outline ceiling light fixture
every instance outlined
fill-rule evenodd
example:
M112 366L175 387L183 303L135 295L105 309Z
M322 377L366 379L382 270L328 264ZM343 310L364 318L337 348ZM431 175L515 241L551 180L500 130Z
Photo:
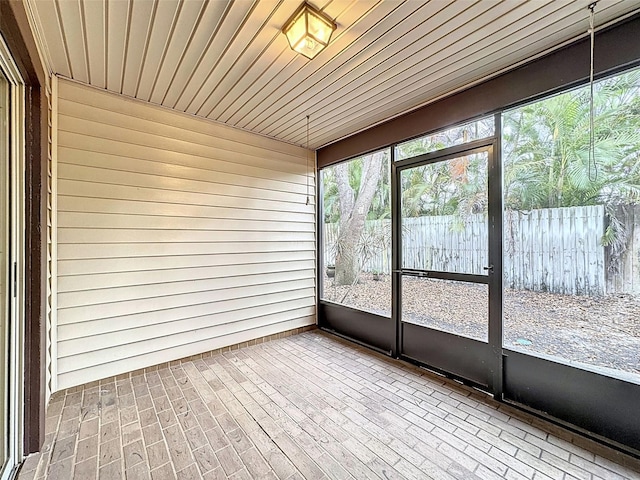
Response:
M282 30L288 40L290 48L310 59L312 59L327 46L333 32L336 28L336 24L328 17L316 8L305 2L298 9L286 23Z

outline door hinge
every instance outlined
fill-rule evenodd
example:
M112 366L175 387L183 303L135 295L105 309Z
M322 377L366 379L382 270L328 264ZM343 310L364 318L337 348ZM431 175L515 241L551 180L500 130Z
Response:
M17 262L14 262L13 265L13 297L16 298L17 296Z

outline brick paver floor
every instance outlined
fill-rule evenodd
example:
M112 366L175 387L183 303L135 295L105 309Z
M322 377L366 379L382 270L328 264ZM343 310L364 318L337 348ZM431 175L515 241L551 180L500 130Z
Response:
M412 366L383 357L320 332L314 331L219 354L175 362L56 393L48 406L44 452L28 458L18 479L185 479L248 478L283 479L366 478L465 479L640 479L638 461L496 402L481 393Z

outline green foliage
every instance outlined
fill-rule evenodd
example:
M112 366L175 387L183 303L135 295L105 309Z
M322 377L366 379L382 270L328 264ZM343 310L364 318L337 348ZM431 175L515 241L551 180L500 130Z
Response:
M493 117L488 117L459 126L451 128L441 131L403 143L397 146L396 155L396 159L400 159L409 158L461 144L481 138L486 138L494 135L495 129Z
M608 246L612 245L615 241L616 236L616 232L614 228L610 225L605 229L605 232L602 238L602 243L604 246Z
M634 71L598 82L594 87L594 155L590 157L589 87L585 87L568 92L506 112L503 116L504 195L506 208L517 210L607 204L637 203L640 197L640 71Z
M602 239L603 244L622 250L625 233L615 217L615 206L640 203L640 69L598 81L594 86L594 133L593 156L590 152L589 86L583 87L508 111L503 114L503 134L502 143L504 203L507 210L520 210L595 205L604 205L611 222ZM405 170L401 174L402 211L404 216L454 215L459 219L454 228L463 228L467 215L487 212L487 161L485 156L477 154L452 160ZM397 148L397 159L406 158L493 135L493 116L401 144ZM385 170L367 217L368 221L390 217L390 173ZM340 218L338 196L332 167L323 171L325 222L337 222ZM349 165L349 182L356 192L362 184L362 160L354 160Z
M461 218L460 227L464 227L463 219L472 214L485 213L487 209L487 154L475 154L404 170L401 175L402 207L403 217L414 217L432 215L455 215Z

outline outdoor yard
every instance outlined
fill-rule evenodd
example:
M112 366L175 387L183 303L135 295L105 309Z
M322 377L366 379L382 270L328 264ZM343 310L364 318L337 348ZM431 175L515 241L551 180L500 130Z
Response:
M621 294L602 296L579 296L506 289L504 297L504 347L512 349L552 356L593 366L610 368L631 373L636 382L640 382L640 298ZM402 294L404 321L428 326L482 340L487 340L487 285L404 277ZM363 274L359 283L352 287L333 285L333 280L325 277L323 298L357 308L389 316L391 307L391 283L388 274L375 281L370 274Z

